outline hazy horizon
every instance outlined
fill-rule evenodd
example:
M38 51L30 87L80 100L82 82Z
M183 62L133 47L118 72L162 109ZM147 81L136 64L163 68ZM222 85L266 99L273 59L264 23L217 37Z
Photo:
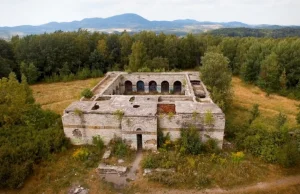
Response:
M226 22L237 21L249 24L291 25L300 25L300 18L298 12L300 9L300 1L294 0L203 0L157 0L151 1L141 0L137 1L131 0L126 1L112 0L108 1L102 0L79 0L75 2L71 0L54 0L50 1L36 0L2 0L1 5L3 11L0 14L0 26L36 25L39 25L51 22L67 22L96 17L101 18L105 18L126 13L135 13L149 20L163 20L170 21L178 19L192 19L200 21ZM169 5L170 9L166 9Z

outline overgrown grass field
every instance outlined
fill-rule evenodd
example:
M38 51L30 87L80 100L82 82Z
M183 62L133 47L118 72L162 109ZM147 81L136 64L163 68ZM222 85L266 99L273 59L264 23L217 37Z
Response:
M32 85L31 88L33 91L34 98L35 98L37 103L41 104L43 109L49 109L57 113L62 115L64 109L73 102L80 99L80 93L86 88L92 88L103 78L91 78L93 79L82 80L67 82L47 83Z

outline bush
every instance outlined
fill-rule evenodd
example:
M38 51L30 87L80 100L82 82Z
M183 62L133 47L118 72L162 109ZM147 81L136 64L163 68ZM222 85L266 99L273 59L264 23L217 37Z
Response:
M180 136L181 136L179 140L178 141L178 151L182 154L189 154L196 155L200 153L201 153L203 147L200 139L199 133L194 127L190 127L187 129L181 129Z
M25 81L19 84L14 75L10 75L9 79L3 78L0 82L0 94L1 92L0 101L3 102L0 109L0 187L4 187L17 188L22 186L25 180L33 171L34 164L50 157L52 153L61 151L63 147L68 146L68 142L65 137L64 133L62 129L61 117L53 112L42 110L40 106L33 103L34 101L31 91Z
M92 143L100 150L98 151L102 151L104 147L105 146L103 141L101 137L99 136L93 136Z
M242 152L238 152L234 153L231 153L231 158L234 163L240 163L243 159L244 161L245 156L246 155Z
M81 92L81 96L86 97L84 98L89 98L93 97L94 94L93 93L90 89L87 88L85 89Z
M130 149L129 148L127 144L126 145L125 141L118 137L115 137L115 138L111 140L110 144L112 148L112 152L115 156L119 157L123 157L127 155L128 154Z
M82 161L86 161L88 158L90 154L87 148L81 148L79 149L78 149L74 152L72 156L73 156L74 159Z
M297 162L299 162L300 153L298 150L297 142L295 141L291 141L286 144L281 148L279 148L276 156L277 158L278 163L285 167L291 167L297 164Z

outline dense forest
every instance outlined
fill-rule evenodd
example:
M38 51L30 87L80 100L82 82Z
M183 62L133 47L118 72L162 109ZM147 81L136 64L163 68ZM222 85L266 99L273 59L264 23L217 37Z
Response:
M244 81L253 83L258 85L269 92L276 92L296 98L300 98L300 38L249 38L213 36L209 34L203 35L197 35L189 34L185 37L178 37L174 35L157 34L145 31L132 35L125 32L121 34L106 34L96 32L92 33L82 30L75 32L65 32L59 31L51 34L35 35L26 36L22 38L16 36L12 38L10 43L0 39L0 77L7 77L11 71L15 72L19 79L23 73L27 78L29 84L44 81L50 82L55 81L66 81L100 76L107 71L115 70L138 71L172 71L187 69L194 69L202 66L201 59L206 51L220 52L229 59L229 67L234 75L240 75Z
M210 34L217 36L221 36L238 37L255 37L259 38L263 37L276 38L295 37L299 37L300 35L300 28L292 27L294 28L288 27L284 28L280 28L280 26L274 26L274 29L252 28L223 28L211 31Z

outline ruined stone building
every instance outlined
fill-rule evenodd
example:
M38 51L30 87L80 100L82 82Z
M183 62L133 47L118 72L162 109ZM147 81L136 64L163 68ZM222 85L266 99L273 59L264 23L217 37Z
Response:
M72 143L78 145L91 143L93 136L100 135L106 144L114 137L120 137L125 140L134 149L138 148L156 150L157 148L157 133L159 129L165 134L169 133L173 141L180 137L180 129L186 129L192 125L197 129L202 140L205 141L209 138L217 139L219 147L222 147L225 124L225 116L221 109L212 101L205 87L199 78L199 72L150 73L137 73L115 72L110 72L92 89L94 96L90 99L82 98L80 101L74 102L65 110L62 118L65 135L70 138ZM210 116L210 122L206 122L206 118Z

